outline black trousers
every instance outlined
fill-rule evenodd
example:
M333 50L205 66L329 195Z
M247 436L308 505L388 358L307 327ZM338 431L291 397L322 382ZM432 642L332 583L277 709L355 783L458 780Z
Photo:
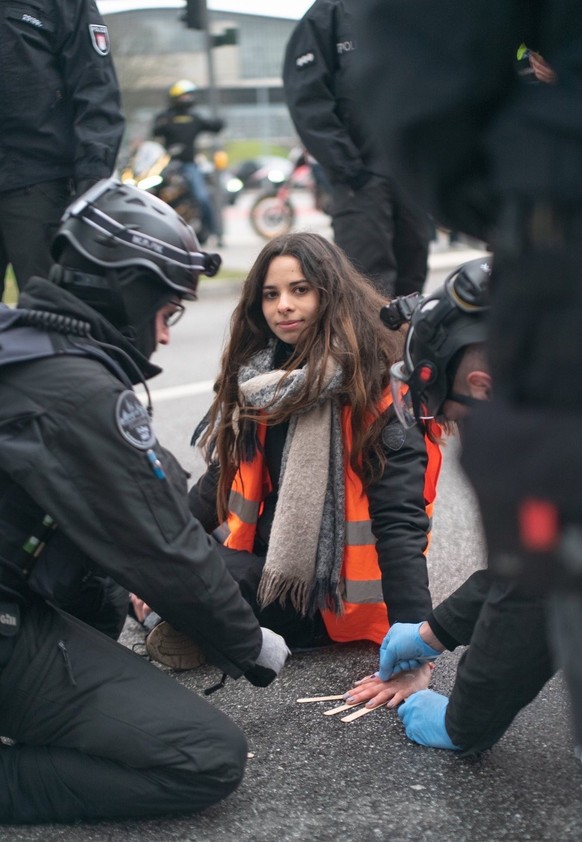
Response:
M431 227L429 216L410 206L402 199L393 183L388 179L374 176L361 189L353 190L346 185L333 185L332 224L335 242L343 249L359 271L371 279L374 284L387 298L421 291L426 279Z
M0 823L69 822L86 819L143 818L160 814L198 811L224 798L239 785L248 753L244 734L224 714L141 657L70 616L39 603L27 612L12 655L0 676L0 734L16 741L14 746L0 746Z
M8 263L12 264L18 286L21 290L32 275L46 277L53 262L50 253L50 246L64 211L72 198L69 179L58 179L16 190L0 192L0 289L2 296L4 289L4 278Z
M489 595L483 605L468 648L461 658L447 709L445 724L451 740L468 754L478 753L492 746L505 732L519 711L533 700L556 670L551 653L547 624L547 599L522 593L513 583L497 582L491 586Z
M237 551L217 543L217 548L223 558L227 568L239 586L243 597L250 605L261 626L268 628L283 636L291 649L298 649L329 645L333 643L327 634L321 613L317 612L313 617L302 616L289 604L281 605L278 601L262 608L257 601L257 595L265 558L245 551Z

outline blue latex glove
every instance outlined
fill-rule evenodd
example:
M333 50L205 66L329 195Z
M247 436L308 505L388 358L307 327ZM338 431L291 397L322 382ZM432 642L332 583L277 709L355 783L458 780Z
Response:
M422 690L409 697L398 709L398 715L403 723L407 737L420 745L437 748L453 750L459 750L459 747L453 744L445 728L445 716L448 703L448 698L431 690Z
M422 664L436 659L441 653L431 647L423 641L419 634L421 624L397 623L391 627L380 648L380 666L378 674L381 680L386 681L394 674L404 671L415 669Z

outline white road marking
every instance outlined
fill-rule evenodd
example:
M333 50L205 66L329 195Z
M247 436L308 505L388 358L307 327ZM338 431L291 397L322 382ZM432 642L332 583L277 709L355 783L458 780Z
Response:
M172 387L168 387L150 391L152 403L154 406L160 402L178 399L186 397L208 393L212 393L215 380L208 380ZM143 404L147 403L147 399L143 388L137 388L136 392Z

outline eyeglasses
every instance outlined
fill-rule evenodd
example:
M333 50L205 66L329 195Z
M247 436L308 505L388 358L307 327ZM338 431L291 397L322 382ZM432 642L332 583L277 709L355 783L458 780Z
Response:
M185 307L181 304L172 302L172 306L175 308L173 312L164 314L163 319L165 327L172 327L177 324L182 317L185 311Z

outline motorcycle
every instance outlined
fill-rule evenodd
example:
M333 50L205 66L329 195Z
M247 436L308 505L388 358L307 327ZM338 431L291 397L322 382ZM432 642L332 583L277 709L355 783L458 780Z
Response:
M181 171L181 162L172 159L170 152L156 141L143 141L130 157L128 162L119 175L121 181L153 194L170 206L193 228L200 245L205 244L209 234L202 221L198 205L190 190L188 183Z
M306 155L301 155L294 164L289 176L278 184L273 184L261 191L250 208L250 223L256 233L264 239L269 240L292 230L296 220L296 211L291 199L291 193L294 188L301 188L309 190L313 196L315 209L331 216L331 188L319 164Z

